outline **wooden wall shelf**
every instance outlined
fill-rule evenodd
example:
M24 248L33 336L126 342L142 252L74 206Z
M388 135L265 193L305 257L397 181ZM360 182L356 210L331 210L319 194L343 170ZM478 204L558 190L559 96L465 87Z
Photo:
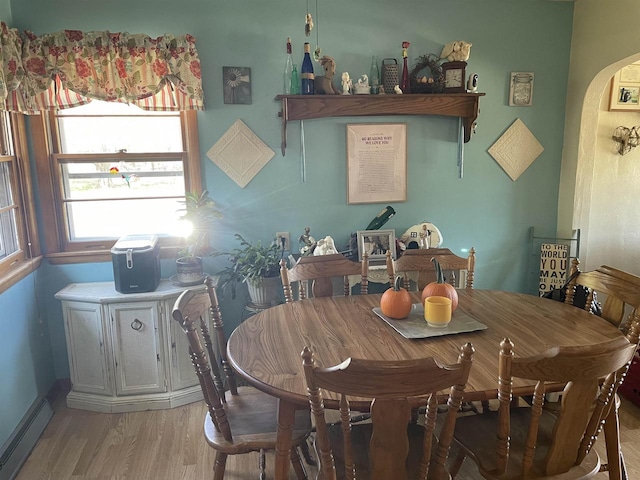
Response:
M281 110L279 114L282 120L282 155L285 155L287 122L293 120L301 120L332 117L351 116L415 115L435 115L461 117L463 122L465 144L470 140L473 130L473 126L479 111L479 98L485 93L460 93L456 94L358 95L277 95L275 99L281 102Z

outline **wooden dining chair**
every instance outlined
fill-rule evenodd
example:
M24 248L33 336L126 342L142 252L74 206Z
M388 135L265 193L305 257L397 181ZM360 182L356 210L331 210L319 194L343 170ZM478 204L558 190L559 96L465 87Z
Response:
M208 411L204 421L204 435L207 442L216 452L213 480L223 480L227 456L259 451L260 480L265 478L265 450L274 450L276 443L277 417L277 399L251 387L237 386L231 368L226 360L226 340L215 288L211 278L207 276L205 292L198 288L187 289L179 296L174 305L172 316L180 325L187 337L191 359L201 386ZM307 479L305 470L300 460L297 447L305 441L311 430L309 413L301 410L296 412L291 453L292 464L298 480ZM214 348L207 323L210 316L212 320L217 340L217 353ZM222 369L218 368L217 357L221 359Z
M395 262L388 254L387 259L387 271L392 282L396 275L403 275L404 288L410 289L409 272L418 272L418 280L414 283L419 291L429 283L436 280L435 268L431 259L435 257L443 270L446 281L457 288L473 288L475 277L475 248L470 248L468 258L459 257L446 248L432 248L428 249L417 249L405 250ZM466 280L462 282L463 271L466 273Z
M555 346L541 354L529 357L515 358L516 348L507 337L500 343L498 392L499 406L497 411L461 418L455 427L455 442L462 452L452 468L451 475L454 479L465 456L472 458L483 478L505 480L525 478L567 480L591 478L600 471L601 461L593 446L607 416L617 389L622 382L637 347L640 330L640 320L636 317L627 335L600 344L584 346ZM531 408L514 408L512 401L513 377L537 381ZM543 408L545 397L545 382L565 383L561 410L555 413Z
M457 364L443 365L433 358L399 361L385 361L348 359L336 366L322 367L317 365L312 351L306 346L302 352L303 364L311 408L317 428L316 449L320 464L318 478L322 480L333 480L337 478L382 480L414 478L441 480L450 478L445 468L456 419L472 364L473 346L468 343L461 348ZM340 393L339 409L341 420L340 424L326 425L322 389ZM371 399L371 423L351 424L349 398ZM438 392L449 388L448 411L436 440L434 435ZM411 410L419 402L428 404L424 426L410 423Z
M289 303L297 299L304 299L308 297L332 297L334 292L332 278L341 277L343 282L343 292L346 297L351 294L349 275L360 275L360 294L368 294L368 255L364 252L362 262L355 262L348 259L343 254L335 254L312 256L301 256L292 268L287 267L286 260L282 259L280 263L281 282L283 286L285 301ZM292 284L297 284L297 298L293 295L296 289L292 288Z
M565 303L573 305L577 295L585 295L584 308L587 312L592 312L593 302L604 299L601 310L601 316L615 326L626 332L635 315L640 315L640 277L606 265L600 267L593 271L583 272L579 270L580 260L576 258L571 261L570 277L577 272L576 276L568 283L566 290ZM611 403L604 429L607 452L607 464L602 467L608 471L611 479L626 479L627 475L625 463L620 444L618 411L621 400L616 396L615 401Z
M632 318L635 311L640 310L640 277L609 266L604 265L592 271L582 272L579 268L579 260L574 258L571 265L570 276L575 272L579 273L567 284L565 303L573 305L578 286L585 287L587 296L584 307L585 311L591 311L594 300L594 293L598 294L600 299L604 298L601 316L614 325L625 330Z

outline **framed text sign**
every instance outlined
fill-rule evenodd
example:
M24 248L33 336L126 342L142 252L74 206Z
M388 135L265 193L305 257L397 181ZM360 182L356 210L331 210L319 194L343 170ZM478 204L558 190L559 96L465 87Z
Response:
M553 244L543 243L541 246L540 271L539 290L539 296L556 288L562 287L566 281L569 264L569 252L568 245L560 244Z
M347 172L348 176L347 195L348 204L371 203L385 203L406 201L407 191L407 141L406 124L348 124L346 128L347 140Z

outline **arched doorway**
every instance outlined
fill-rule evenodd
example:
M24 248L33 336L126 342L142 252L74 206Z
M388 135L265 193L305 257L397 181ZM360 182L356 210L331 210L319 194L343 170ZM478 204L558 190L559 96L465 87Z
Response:
M601 70L589 84L582 106L573 217L573 226L581 229L582 239L581 252L582 270L590 270L606 264L640 275L640 148L622 157L616 151L612 135L617 125L629 126L640 125L640 112L610 112L608 108L611 78L620 68L640 60L640 53L618 61Z

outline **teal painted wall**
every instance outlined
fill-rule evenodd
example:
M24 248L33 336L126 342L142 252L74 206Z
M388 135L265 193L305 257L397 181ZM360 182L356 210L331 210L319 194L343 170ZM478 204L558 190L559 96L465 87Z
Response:
M40 271L31 274L0 296L0 363L2 367L2 387L0 393L0 446L6 440L37 397L46 394L56 378L52 360L53 356L47 321L47 313L44 309L43 294L35 285L41 284Z
M4 22L9 26L14 26L13 23L11 8L10 0L0 0L0 20Z
M408 129L408 202L393 204L398 214L386 224L400 235L413 224L427 219L437 225L445 237L444 245L459 253L473 245L477 250L476 287L528 292L531 288L529 226L552 233L555 229L573 8L571 2L493 0L475 1L410 0L401 4L380 0L320 3L315 29L308 41L315 47L317 31L323 53L335 57L338 75L347 70L354 79L369 71L371 55L400 58L402 40L410 41L409 60L426 53L439 53L446 42L462 39L473 43L467 71L479 74L479 90L487 95L481 99L477 133L465 147L465 178L457 178L457 120L443 117L353 117L305 121L307 182L300 182L300 123L290 123L286 156L280 154L279 106L273 98L281 89L285 38L292 36L295 59L299 66L302 57L304 2L264 1L231 2L195 0L174 1L12 0L12 26L40 34L66 29L126 31L153 35L189 33L195 36L202 64L206 111L198 113L204 184L225 214L213 236L215 246L224 252L234 247L233 233L237 232L251 240L268 241L276 231L289 231L294 242L308 224L316 239L330 234L341 248L351 233L364 228L385 204L353 205L346 204L345 124L350 123L405 122ZM53 294L70 282L113 280L110 263L62 266L43 265L37 279L50 336L52 356L46 359L55 366L55 378L69 377L61 309ZM207 151L239 117L277 154L244 189L240 188L205 156ZM518 180L514 183L486 151L518 117L528 126L546 150ZM252 68L252 105L224 105L222 97L222 65ZM535 71L534 106L517 108L508 106L509 75L511 71ZM243 299L224 298L223 315L230 330L239 322ZM0 296L1 301L18 307L27 294L15 287ZM13 365L21 359L0 348L0 362ZM164 261L163 278L174 273L172 262ZM223 265L221 259L208 265L212 274ZM31 392L20 392L22 401L31 402ZM25 322L35 325L37 316L24 317ZM33 362L34 371L42 366Z

